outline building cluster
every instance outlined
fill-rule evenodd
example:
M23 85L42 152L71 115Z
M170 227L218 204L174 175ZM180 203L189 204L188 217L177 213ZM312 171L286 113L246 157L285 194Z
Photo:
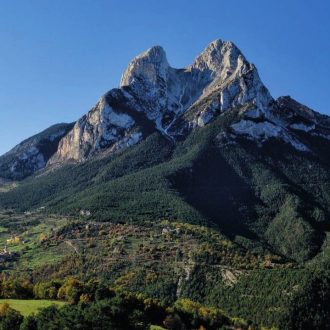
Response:
M7 246L5 246L4 249L0 250L0 263L2 263L6 261L12 260L14 256L13 253L10 252L7 248Z

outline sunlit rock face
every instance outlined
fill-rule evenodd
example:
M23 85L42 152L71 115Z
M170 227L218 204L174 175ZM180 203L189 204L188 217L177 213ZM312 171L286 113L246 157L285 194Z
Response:
M113 109L108 103L107 98L111 97L111 93L101 98L93 109L77 121L71 131L61 140L56 154L50 159L49 164L55 163L67 160L83 161L103 149L111 147L113 151L127 146L135 145L142 137L142 133L132 130L135 126L135 120L129 114Z
M196 58L192 65L182 69L173 69L168 63L164 50L158 46L152 48L133 59L124 73L120 85L122 87L126 86L128 91L137 101L137 107L140 111L144 111L150 119L155 121L158 129L170 134L171 128L178 117L189 110L193 105L202 103L205 98L213 95L211 104L201 108L187 125L192 126L205 126L214 116L216 111L224 111L230 108L249 102L253 102L262 109L267 107L272 99L268 91L262 83L254 66L248 63L240 51L233 43L216 40L208 45L206 49Z
M314 111L287 96L274 100L260 78L256 67L247 60L234 43L228 41L214 40L195 59L192 64L180 69L171 67L163 47L154 46L135 57L128 65L121 78L119 87L112 89L102 96L93 108L75 123L56 125L41 133L23 142L6 154L0 157L0 180L22 179L49 165L71 162L83 162L97 155L108 155L135 145L154 132L161 133L172 145L182 140L192 131L210 124L217 117L229 111L238 111L239 115L224 132L219 132L219 136L229 144L235 144L240 138L255 142L260 148L269 140L278 140L301 152L312 152L309 143L309 138L330 140L330 118Z
M6 179L13 180L22 179L45 167L49 159L57 150L59 142L72 128L74 124L57 124L34 136L22 142L5 154L0 157L0 179Z
M181 69L177 69L170 66L163 48L155 45L134 58L122 75L119 87L106 93L90 111L76 122L73 128L60 142L56 154L50 159L49 164L64 162L69 160L83 161L102 151L114 152L138 143L153 131L158 131L173 143L189 134L193 129L207 125L216 117L231 109L246 107L241 123L237 123L232 126L231 136L238 136L256 140L259 144L270 138L280 139L302 152L308 151L308 147L294 134L299 130L330 138L327 129L320 130L314 120L325 120L306 107L287 97L274 100L262 82L255 66L247 61L243 54L232 42L216 40L209 44L191 65ZM304 117L303 121L292 121L293 117Z

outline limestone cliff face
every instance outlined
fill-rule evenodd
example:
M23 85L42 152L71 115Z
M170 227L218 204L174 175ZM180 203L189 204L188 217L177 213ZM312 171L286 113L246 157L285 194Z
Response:
M13 180L22 179L45 167L46 164L49 159L57 150L59 142L72 128L74 124L59 124L53 126L38 134L24 141L5 154L0 157L0 178Z
M35 143L24 143L9 154L0 158L0 176L5 173L22 177L48 165L61 164L70 161L79 162L87 160L100 152L108 154L136 144L156 130L173 143L184 138L194 129L208 125L214 118L231 109L240 109L240 120L232 124L226 137L218 137L226 140L230 139L234 144L236 138L244 138L255 141L259 145L269 139L279 139L302 152L310 152L308 144L301 137L305 133L315 137L330 140L330 118L317 113L288 97L284 97L274 100L262 82L255 66L247 61L243 54L231 41L215 40L208 45L189 66L179 69L170 66L163 48L155 45L134 58L122 75L119 88L113 89L103 95L94 107L74 124L63 129L56 135L55 142L49 140L45 145L53 151L45 153L40 151L40 145Z
M216 40L209 45L196 59L194 63L188 68L195 76L195 80L206 82L204 89L199 97L184 114L177 123L174 123L172 130L173 134L177 131L189 131L197 126L203 126L207 124L217 115L231 108L234 108L246 104L252 104L262 111L266 111L270 106L273 100L267 89L263 84L254 65L249 63L237 47L233 43Z
M158 131L174 143L196 128L205 126L224 112L238 107L246 109L241 122L232 125L231 137L243 137L254 140L259 144L270 138L280 139L300 151L305 152L310 148L298 139L297 132L303 130L325 138L330 136L328 120L323 119L291 99L285 98L274 100L262 82L255 66L247 61L243 54L232 42L216 40L209 44L190 66L180 69L172 68L167 59L164 49L157 45L143 52L132 60L122 75L119 88L111 90L103 96L89 112L77 121L71 131L60 141L57 152L50 158L48 165L70 161L84 161L102 151L109 153L134 145L154 131ZM314 120L324 122L323 128L315 123ZM304 117L302 122L291 119Z
M261 109L267 108L272 101L270 94L260 80L256 68L247 61L240 51L233 43L216 40L208 45L206 49L196 58L192 65L182 69L176 69L171 67L168 62L165 51L159 46L152 47L139 55L132 60L123 74L120 83L120 88L112 90L102 97L93 109L87 114L78 120L71 132L61 140L57 153L50 159L49 164L70 160L83 161L102 150L113 151L138 143L143 137L143 128L136 123L136 116L144 116L150 127L150 122L154 125L154 129L159 131L169 139L175 142L176 138L198 126L204 126L220 113L230 108L249 102L254 104ZM117 106L119 98L125 106Z
M135 127L135 121L129 114L121 112L112 108L107 101L107 97L111 97L111 93L100 99L94 108L87 114L77 121L72 129L60 142L56 154L50 159L49 164L57 163L67 160L82 161L90 157L99 151L106 148L111 148L111 150L116 150L126 146L132 145L138 142L142 137L142 133L134 129Z
M272 99L268 91L261 81L255 67L248 63L240 51L233 43L216 40L208 45L206 49L196 58L193 64L183 69L175 69L169 66L164 50L158 46L152 48L133 59L122 77L120 87L127 86L130 93L137 101L136 108L147 113L148 117L156 122L158 129L169 135L175 136L176 132L171 127L175 128L175 121L195 105L201 105L205 99L213 94L212 104L205 108L201 107L187 124L191 127L203 126L213 118L216 110L223 111L251 101L261 108L267 108Z
M170 66L163 48L155 45L134 58L122 75L119 87L111 90L101 97L93 108L73 125L61 126L59 130L40 141L32 138L24 142L0 158L0 178L23 178L48 165L60 164L70 161L79 162L87 160L100 153L110 154L136 144L156 130L173 143L183 139L193 130L206 125L226 111L233 109L240 109L240 119L230 126L228 134L218 139L234 142L238 138L246 138L260 145L268 139L279 139L301 152L312 152L304 139L303 134L330 140L330 117L321 115L295 101L289 97L284 97L274 100L262 82L255 66L249 62L235 45L230 41L215 40L208 45L189 66L179 69Z

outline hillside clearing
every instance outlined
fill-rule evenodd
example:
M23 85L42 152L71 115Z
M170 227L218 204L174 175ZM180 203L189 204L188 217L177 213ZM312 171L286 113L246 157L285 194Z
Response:
M39 309L48 307L54 304L58 306L62 306L66 303L60 301L48 300L30 300L10 299L0 299L0 304L9 303L10 307L20 312L23 316L27 316L33 313L37 313Z

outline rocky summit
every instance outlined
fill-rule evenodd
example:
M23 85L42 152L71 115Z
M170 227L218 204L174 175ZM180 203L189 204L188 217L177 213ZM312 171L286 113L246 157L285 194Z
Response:
M193 128L205 126L224 111L246 105L244 120L231 126L233 135L240 135L261 142L272 137L281 139L298 150L305 151L309 149L294 133L298 130L306 130L304 125L308 122L309 132L327 138L330 133L327 120L323 120L321 125L317 125L320 118L311 110L302 110L302 105L285 97L275 101L260 79L256 67L247 61L239 49L231 42L217 40L210 43L189 67L178 69L173 68L169 65L164 48L155 46L140 54L131 61L122 76L119 88L111 90L102 97L93 109L76 122L72 130L61 140L57 151L49 161L50 164L68 161L83 161L104 150L111 153L137 143L156 130L175 143L186 136Z
M261 143L270 138L280 139L298 150L307 152L310 148L295 133L301 130L313 135L329 139L330 133L329 119L314 112L288 97L284 97L274 100L260 79L257 69L253 64L249 63L239 49L232 42L216 40L209 44L190 66L180 69L172 68L168 62L166 54L162 47L155 46L143 52L132 60L121 77L120 86L107 92L88 113L78 120L69 132L64 131L60 138L51 157L46 159L33 148L27 152L32 156L22 155L16 162L22 163L21 157L34 159L27 165L29 174L46 166L71 161L82 162L103 151L109 154L136 144L157 130L165 137L174 143L183 139L195 128L205 126L216 117L229 110L241 107L244 115L241 121L233 124L227 137L234 140L237 135ZM11 172L19 172L17 163L12 163Z
M120 83L120 88L111 90L102 97L94 108L77 122L72 130L60 143L58 151L50 160L49 164L69 160L81 161L87 159L99 151L106 149L111 152L137 143L153 130L157 130L174 142L196 127L205 125L222 112L234 107L245 104L252 104L264 114L272 102L271 96L260 80L256 68L246 60L240 51L233 43L216 40L209 45L195 60L192 65L182 69L176 69L171 67L168 62L165 51L159 46L152 47L133 59L123 74Z

